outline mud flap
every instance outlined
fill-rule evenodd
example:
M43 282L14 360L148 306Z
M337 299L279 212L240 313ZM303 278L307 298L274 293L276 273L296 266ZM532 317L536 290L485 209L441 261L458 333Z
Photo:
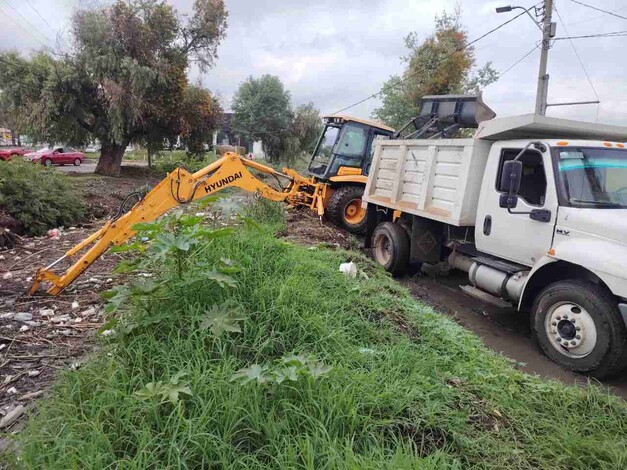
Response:
M414 216L412 219L412 225L410 247L410 263L436 263L441 261L441 257L443 233L442 223L434 220Z

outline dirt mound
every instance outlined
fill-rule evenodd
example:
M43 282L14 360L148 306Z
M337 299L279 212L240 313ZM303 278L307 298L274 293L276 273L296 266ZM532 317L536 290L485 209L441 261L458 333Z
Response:
M317 245L322 244L332 248L359 249L360 243L360 239L354 235L334 225L325 219L321 220L308 208L302 208L286 207L286 229L278 235L301 245Z

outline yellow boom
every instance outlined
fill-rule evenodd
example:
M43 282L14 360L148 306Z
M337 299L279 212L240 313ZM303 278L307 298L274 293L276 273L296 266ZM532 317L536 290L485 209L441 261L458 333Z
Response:
M301 176L293 170L285 169L279 172L270 167L245 159L234 153L228 153L220 159L195 173L179 168L170 173L126 213L110 220L99 230L68 251L59 259L48 266L37 271L34 281L28 293L33 295L44 281L53 285L46 292L52 295L58 295L112 246L120 245L135 235L133 228L135 224L154 220L176 206L201 199L229 187L238 187L247 191L257 193L263 197L275 201L284 201L292 205L306 205L322 216L324 212L324 202L327 186ZM276 190L253 175L248 169L253 169L290 182L285 189ZM57 275L51 269L63 260L73 257L86 248L88 248L63 274Z

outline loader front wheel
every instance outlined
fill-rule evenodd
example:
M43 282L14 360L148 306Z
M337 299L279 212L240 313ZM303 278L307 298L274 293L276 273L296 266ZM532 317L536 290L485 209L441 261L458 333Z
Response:
M409 237L405 229L401 225L391 222L383 222L375 228L372 238L372 250L374 259L389 272L394 276L401 276L407 272L410 252L410 244Z
M331 221L336 225L343 228L352 233L360 233L364 232L366 223L366 210L361 207L363 192L363 186L344 186L337 189L332 196L327 207L327 213Z

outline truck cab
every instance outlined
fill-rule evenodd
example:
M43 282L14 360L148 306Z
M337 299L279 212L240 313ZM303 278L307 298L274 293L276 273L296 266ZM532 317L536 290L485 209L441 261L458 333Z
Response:
M513 305L519 310L530 312L532 334L546 355L566 368L601 378L617 374L627 367L627 185L627 128L529 115L481 121L473 139L413 140L386 141L378 143L364 198L368 213L366 246L372 248L374 258L394 275L401 275L411 264L446 262L452 267L468 273L469 285L461 287L469 294L498 305Z

